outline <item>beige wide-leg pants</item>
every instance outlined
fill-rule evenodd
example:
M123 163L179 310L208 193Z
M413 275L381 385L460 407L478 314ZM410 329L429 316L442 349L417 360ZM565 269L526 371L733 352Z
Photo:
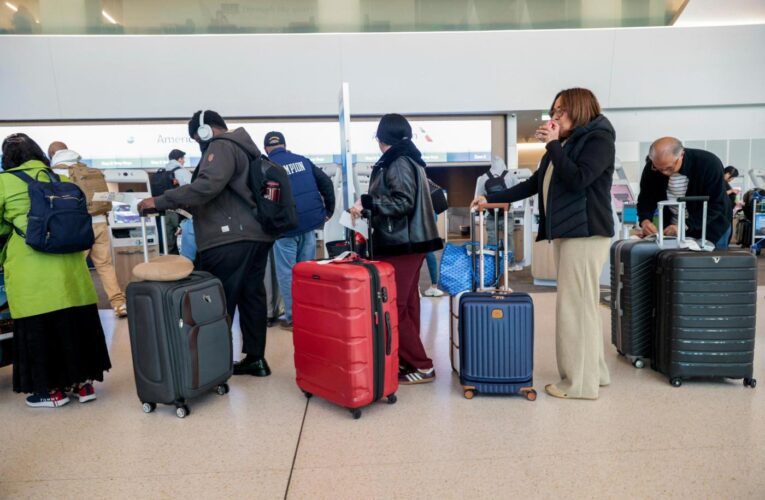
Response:
M599 386L610 384L610 376L604 358L604 345L599 304L600 297L599 278L604 264L609 254L610 238L598 236L583 238L567 238L554 240L555 259L557 267L556 338L556 351L558 368L562 381L555 384L561 391L574 398L598 398Z

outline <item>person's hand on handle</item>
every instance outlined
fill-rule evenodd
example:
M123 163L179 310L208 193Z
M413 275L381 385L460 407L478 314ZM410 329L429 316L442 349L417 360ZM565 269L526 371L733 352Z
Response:
M678 229L677 225L673 224L668 226L664 229L664 235L667 236L677 236L678 234Z
M155 198L151 197L152 198L147 198L142 200L138 203L137 207L139 214L143 216L148 213L156 212Z
M484 204L488 202L485 196L478 196L472 201L470 205L470 209L476 208L477 209L480 204Z
M646 219L647 220L642 221L640 225L641 229L641 237L645 238L645 237L653 235L658 233L658 230L654 224L650 220Z
M354 225L355 227L355 221L361 217L362 215L362 211L363 209L358 207L354 205L354 206L349 209L350 214Z

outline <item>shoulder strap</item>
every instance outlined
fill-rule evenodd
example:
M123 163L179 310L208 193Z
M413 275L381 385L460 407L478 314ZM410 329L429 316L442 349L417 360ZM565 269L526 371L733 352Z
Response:
M504 180L509 171L508 170L504 170L502 174L500 176L501 179Z
M490 170L488 171L487 172L488 179L493 179L497 177L495 176L494 176Z
M230 138L222 136L218 136L210 140L210 142L220 140L229 142L244 152L250 162L255 161L256 165L255 174L257 185L263 184L262 159L264 156L262 153L259 157L255 157L241 145L237 142ZM260 196L260 192L253 192L251 193L256 203ZM232 189L233 192L238 195L238 193Z
M18 172L8 172L21 180L26 183L30 184L37 181L24 172Z
M179 167L176 167L170 170L171 173L173 173L178 170L182 168L183 167L177 166Z

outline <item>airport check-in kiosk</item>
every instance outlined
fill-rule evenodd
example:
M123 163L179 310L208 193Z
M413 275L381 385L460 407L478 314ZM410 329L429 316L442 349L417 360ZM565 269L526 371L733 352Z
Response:
M122 193L121 201L114 201L112 210L109 214L109 225L111 236L113 261L119 285L124 290L132 277L132 269L138 264L144 261L143 241L140 216L136 207L137 203L142 199L151 197L149 178L147 172L140 170L103 170L110 193ZM158 218L152 217L147 219L147 229L146 236L150 259L159 255L159 242L156 222Z

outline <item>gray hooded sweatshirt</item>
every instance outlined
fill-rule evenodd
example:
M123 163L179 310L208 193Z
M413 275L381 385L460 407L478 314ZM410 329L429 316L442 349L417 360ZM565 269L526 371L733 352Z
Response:
M224 140L213 141L203 155L196 178L192 183L167 191L155 199L156 207L160 211L179 208L188 209L193 215L194 227L198 249L202 251L228 244L245 241L273 242L274 237L264 232L254 216L255 203L247 183L250 162L245 150L255 157L261 153L247 132L242 127L224 134L237 144Z

